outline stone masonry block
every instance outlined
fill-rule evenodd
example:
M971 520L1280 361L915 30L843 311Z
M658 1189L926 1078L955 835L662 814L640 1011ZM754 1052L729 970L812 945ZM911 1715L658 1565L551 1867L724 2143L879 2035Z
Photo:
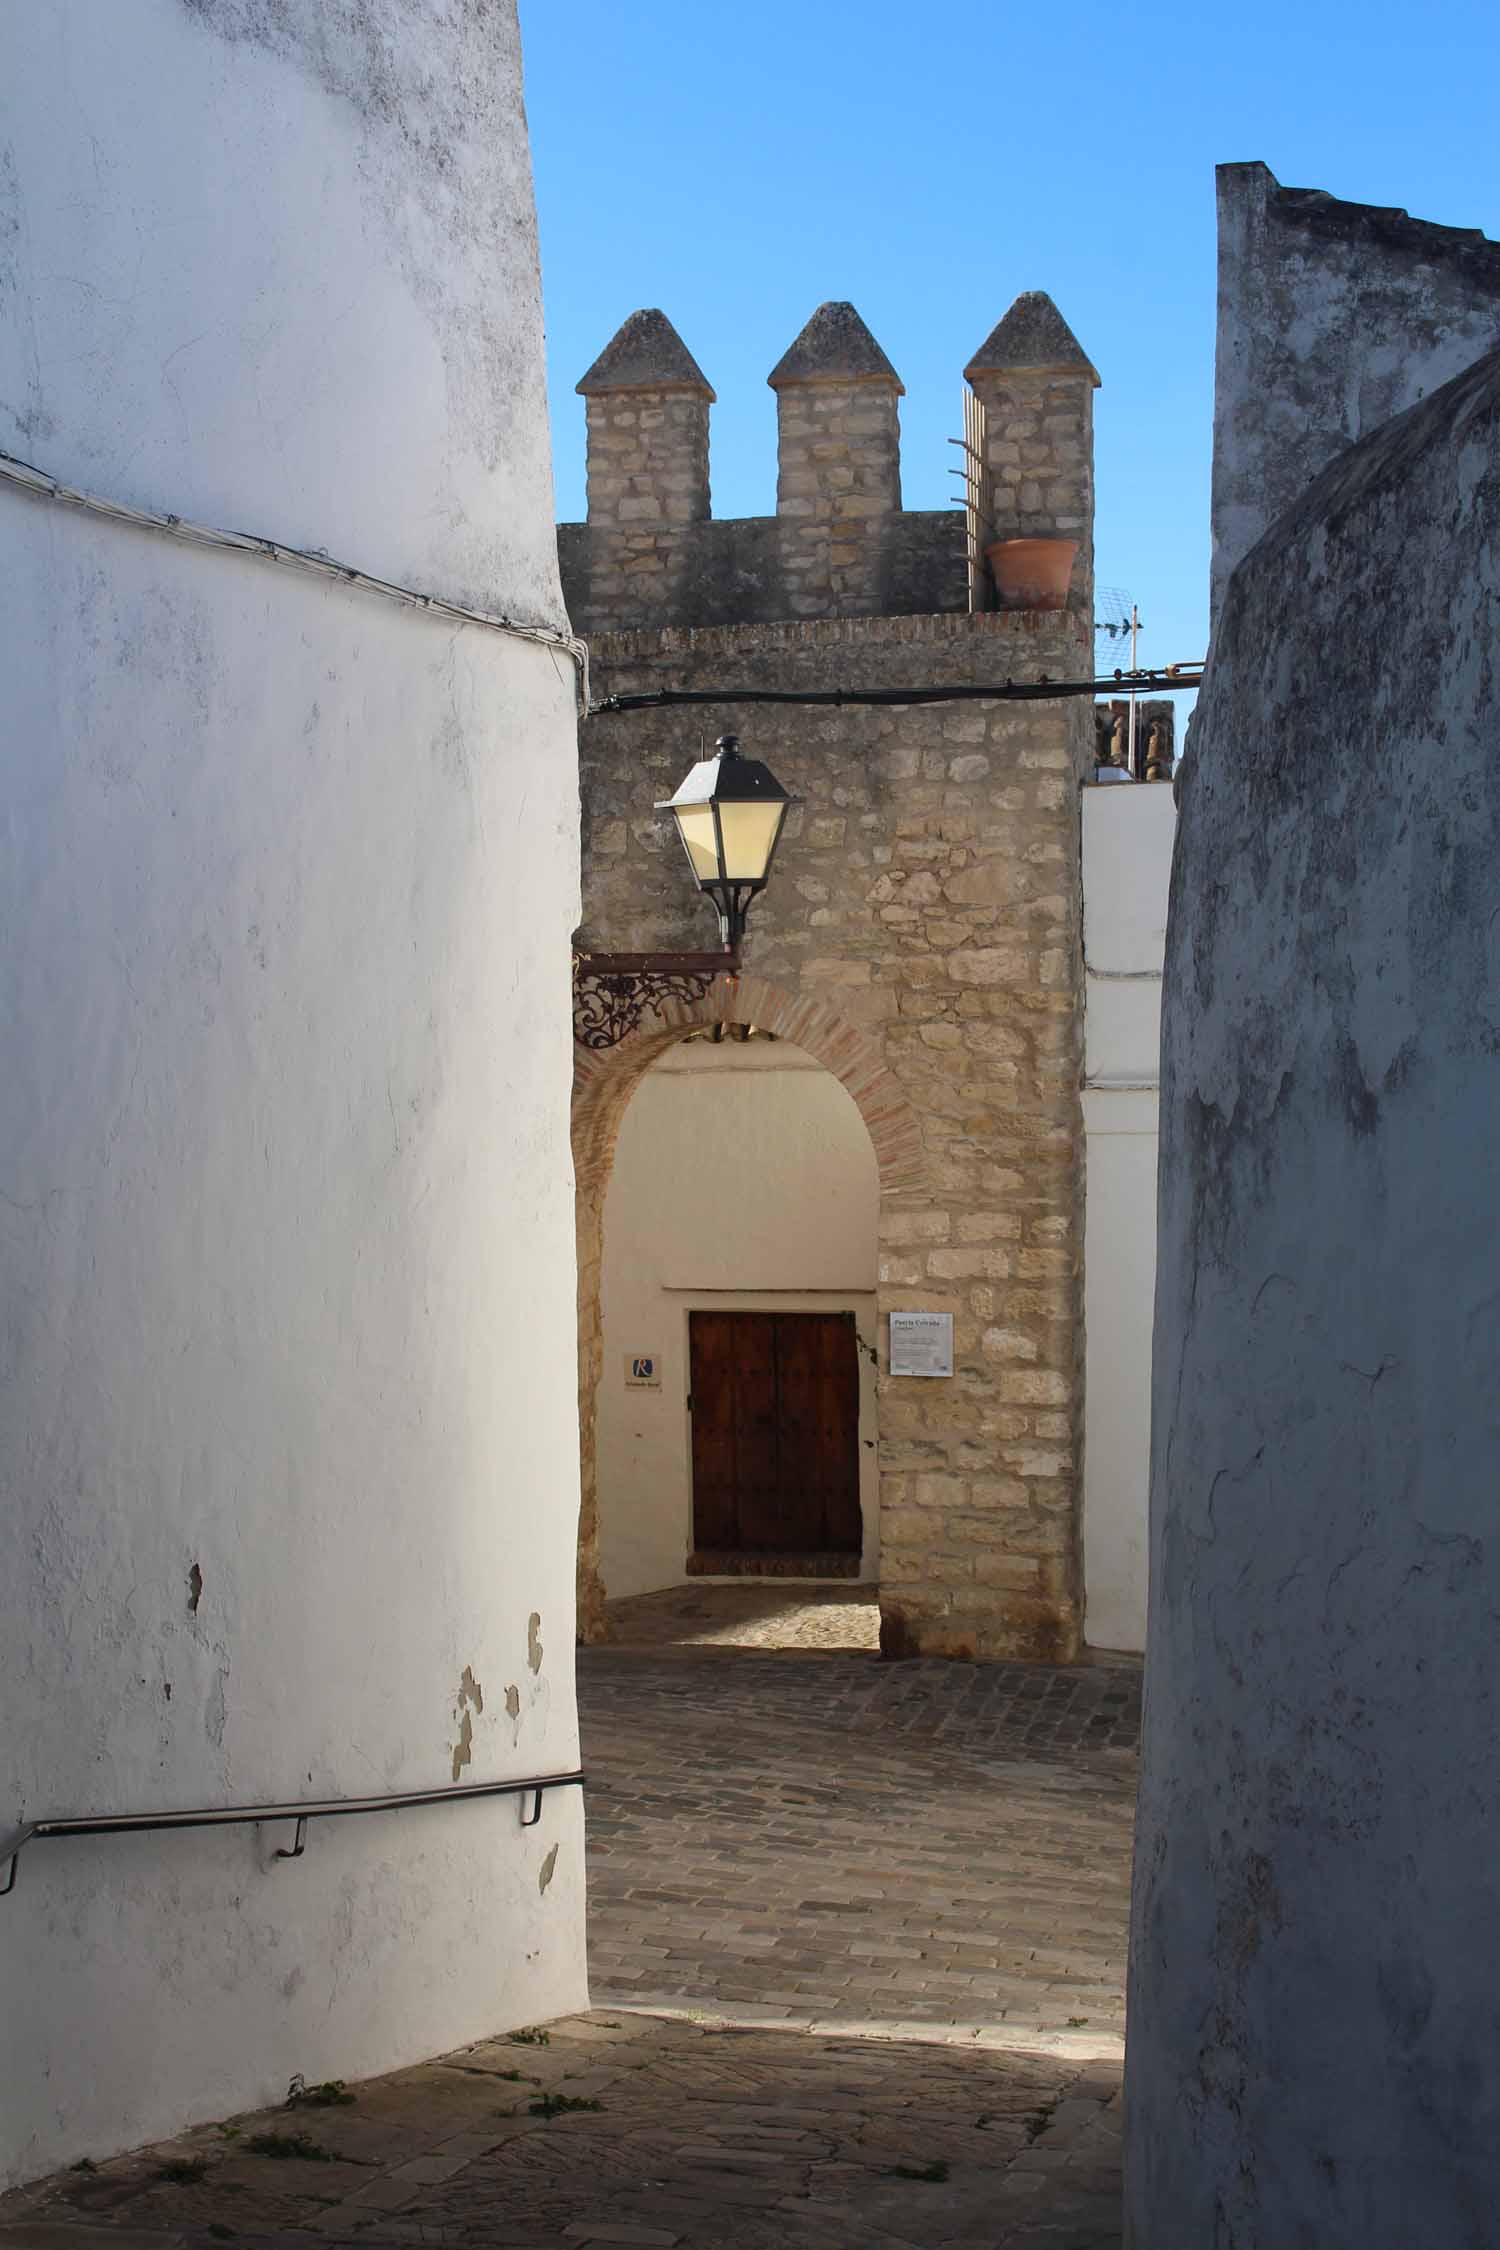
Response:
M1013 1520L1018 1511L1027 1508L1030 1496L1027 1484L1016 1478L977 1477L972 1480L970 1490L974 1508L988 1511L991 1516Z
M983 1332L982 1347L985 1358L1000 1361L1036 1361L1041 1355L1043 1347L1032 1335L1018 1329L992 1327Z
M882 1240L893 1245L921 1243L943 1243L948 1240L952 1227L952 1215L945 1210L909 1211L894 1209L882 1214L880 1231Z
M1067 1376L1057 1370L1018 1370L1002 1374L999 1378L999 1396L1006 1402L1058 1405L1070 1399L1073 1389Z

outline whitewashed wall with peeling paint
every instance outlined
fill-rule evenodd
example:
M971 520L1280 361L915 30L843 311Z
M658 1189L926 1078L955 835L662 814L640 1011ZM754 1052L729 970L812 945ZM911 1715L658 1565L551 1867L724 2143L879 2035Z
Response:
M0 1840L36 1817L378 1792L571 1767L578 1757L571 1656L577 1473L567 940L578 915L572 671L561 657L250 561L194 551L0 491L0 670L7 684L0 870ZM358 0L337 10L226 0L34 0L0 22L0 448L120 499L325 548L376 573L539 622L558 622L534 230L514 14ZM313 1825L303 1859L277 1862L287 1831L256 1828L31 1844L0 1917L0 2177L9 2181L280 2095L291 2075L357 2077L583 2001L582 1804L563 1791L528 1833L508 1800Z

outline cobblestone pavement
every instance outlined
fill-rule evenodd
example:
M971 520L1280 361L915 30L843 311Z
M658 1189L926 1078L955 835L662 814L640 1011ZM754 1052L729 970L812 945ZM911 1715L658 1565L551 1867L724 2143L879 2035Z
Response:
M901 2022L970 2033L1086 2034L1086 2051L1117 2050L1121 2035L1139 1669L1122 1663L1069 1670L778 1653L639 1654L606 1648L580 1652L579 1682L589 1774L591 1969L595 1997L752 2008L760 2019Z
M698 1582L607 1603L605 1612L613 1647L642 1649L691 1648L703 1646L810 1649L876 1652L879 1644L878 1589L872 1585L817 1586L804 1584L768 1585L756 1582L728 1584Z
M301 2250L310 2244L681 2245L720 2250L1118 2250L1120 2026L1136 1674L1113 1664L1064 1673L807 1654L642 1654L603 1648L580 1660L585 1752L589 1770L595 2014L491 2041L351 2089L353 2101L260 2112L0 2197L0 2250Z

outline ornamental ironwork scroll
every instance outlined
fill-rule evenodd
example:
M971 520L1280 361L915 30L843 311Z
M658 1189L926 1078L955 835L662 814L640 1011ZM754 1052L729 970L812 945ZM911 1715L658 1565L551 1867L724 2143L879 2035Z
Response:
M727 953L575 954L573 960L573 1010L575 1042L596 1053L611 1049L636 1032L648 1015L661 1015L669 1005L692 1006L705 998L716 977L738 973L738 955Z

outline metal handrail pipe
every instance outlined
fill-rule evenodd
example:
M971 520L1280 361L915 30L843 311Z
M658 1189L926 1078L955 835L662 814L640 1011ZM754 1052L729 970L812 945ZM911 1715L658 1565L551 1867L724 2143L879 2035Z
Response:
M250 1806L208 1807L153 1812L60 1816L25 1824L6 1848L6 1879L0 1886L0 1898L14 1890L21 1850L34 1841L74 1836L156 1831L289 1821L296 1825L291 1848L278 1848L275 1857L289 1859L303 1856L308 1821L312 1818L346 1817L465 1800L511 1796L535 1799L529 1818L523 1808L522 1827L538 1824L546 1790L585 1784L585 1773L581 1770L500 1781L441 1785L428 1789L366 1796L293 1801Z

